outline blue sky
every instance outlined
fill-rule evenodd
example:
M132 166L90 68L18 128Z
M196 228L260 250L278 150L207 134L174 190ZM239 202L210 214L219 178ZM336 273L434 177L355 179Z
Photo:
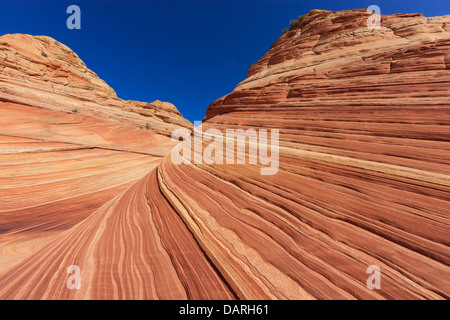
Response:
M391 1L378 0L360 1L346 0L341 1L321 0L316 1L270 0L204 0L92 1L60 0L46 1L0 0L0 34L19 33L50 36L65 44L75 51L85 63L114 89L120 98L151 102L157 99L174 103L183 115L192 122L203 119L208 105L222 96L231 92L238 83L245 79L248 68L260 58L281 35L281 30L288 26L290 20L313 9L341 10L367 7L374 4L380 6L383 14L421 12L428 16L450 14L450 0L426 0ZM67 15L66 10L73 3L81 8L81 30L69 30L66 26Z

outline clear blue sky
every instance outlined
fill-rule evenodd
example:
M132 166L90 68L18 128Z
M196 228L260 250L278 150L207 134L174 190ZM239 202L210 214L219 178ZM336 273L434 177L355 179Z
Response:
M288 26L290 20L313 9L337 10L359 8L365 8L373 4L380 6L383 14L421 12L428 16L450 14L450 0L409 0L405 1L363 0L321 0L317 1L289 0L205 0L91 1L62 0L44 1L0 0L0 34L11 33L21 33L50 36L65 44L75 51L85 63L114 89L120 98L151 102L157 99L174 103L186 118L192 122L203 118L208 105L222 96L231 92L240 81L244 80L249 67L264 55L281 34L281 30ZM81 30L69 30L66 26L66 9L71 3L81 7Z

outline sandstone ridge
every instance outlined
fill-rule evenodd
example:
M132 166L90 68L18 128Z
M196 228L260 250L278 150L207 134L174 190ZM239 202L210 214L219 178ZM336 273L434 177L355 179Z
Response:
M146 104L134 103L119 99L113 89L97 76L94 72L87 68L83 61L68 47L49 37L20 34L8 34L0 37L0 100L28 105L53 110L70 112L75 111L84 115L139 128L145 128L148 122L150 129L159 134L169 136L172 131L179 127L191 129L193 125L182 116L174 106L161 108L161 102L157 101L153 103L159 112L149 112L149 108L145 108Z
M69 145L45 145L53 151L38 161L13 152L0 156L3 176L0 199L9 206L0 212L3 241L0 250L4 262L0 274L0 298L7 299L450 299L450 16L427 18L420 14L383 15L380 29L368 30L366 9L334 12L317 10L310 12L298 28L283 35L259 61L250 67L247 78L232 92L209 106L201 129L280 129L280 168L275 176L260 175L261 165L175 164L169 153L174 143L141 145L134 131L102 122L98 126L115 148L92 148L63 155L60 148L71 148L92 135L79 133L94 127L76 125ZM28 139L44 134L39 123L52 116L35 115L37 125L19 123L31 112L29 104L17 110L17 102L3 105L10 129L29 134ZM57 86L58 90L86 90L88 103L96 103L95 95L117 102L115 95L102 81L94 82L99 91L83 88L81 79L73 87ZM159 113L177 113L170 104L130 102L160 119ZM81 289L71 291L65 285L70 264L81 268ZM367 268L374 265L381 269L381 290L369 290ZM28 148L37 141L25 141L11 136L0 137L9 150ZM39 100L42 83L28 79L22 85L34 88L29 100ZM20 97L19 91L6 90L2 81L0 91ZM117 179L115 190L105 177ZM118 157L123 166L108 166ZM78 191L78 199L73 202L68 194ZM153 154L139 152L145 148L153 150ZM47 137L56 132L47 129Z

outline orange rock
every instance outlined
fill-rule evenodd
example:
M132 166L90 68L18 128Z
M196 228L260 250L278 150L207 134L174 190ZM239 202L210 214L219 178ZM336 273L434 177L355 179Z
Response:
M153 112L147 112L146 103L120 100L112 89L93 72L87 68L83 62L71 49L49 37L43 36L33 36L21 34L8 34L0 37L0 101L6 101L51 110L79 113L83 115L124 125L145 129L148 122L152 131L162 135L170 136L171 132L179 127L192 128L192 124L181 116L181 115L173 105L156 101L150 105L154 108Z
M15 34L0 37L0 123L0 231L0 271L35 252L59 234L87 218L90 214L133 184L157 166L162 157L170 151L174 144L167 136L176 128L190 128L190 123L182 117L173 105L159 102L155 102L155 109L163 115L141 115L137 112L147 110L116 98L114 91L85 66L73 51L51 38ZM145 123L151 124L148 131Z
M123 111L122 103L106 85L97 81L90 94L83 86L88 75L82 75L68 87L54 81L59 99L52 99L41 78L54 76L34 65L38 76L20 80L20 62L5 65L10 82L0 81L0 99L14 102L0 104L4 119L0 121L0 164L5 182L0 199L8 208L0 212L2 237L0 268L0 299L410 299L450 299L450 79L449 65L450 37L450 16L427 18L420 14L383 15L379 31L366 28L368 14L365 9L335 12L313 9L298 27L282 36L248 72L248 76L232 93L209 105L202 129L280 129L280 170L274 176L261 176L261 165L175 164L169 154L174 142L154 133L135 129L135 114L160 122L169 117L178 128L185 127L173 105L156 102L151 104L131 102L140 112ZM81 89L88 102L80 114L74 114L61 102L68 97L77 102L75 91ZM69 265L78 265L81 270L81 290L69 290L65 285ZM375 264L381 269L381 290L367 288L368 267ZM45 37L33 45L22 46L17 59L31 49L35 61L46 61L41 54ZM47 49L49 58L55 53Z

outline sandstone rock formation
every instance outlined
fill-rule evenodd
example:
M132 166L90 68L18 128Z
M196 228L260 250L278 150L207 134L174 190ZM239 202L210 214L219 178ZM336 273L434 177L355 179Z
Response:
M233 129L264 128L280 130L280 169L275 176L261 176L260 165L185 164L176 165L168 154L159 162L160 153L168 152L169 146L143 145L131 128L116 127L119 116L101 117L67 114L61 122L70 129L55 131L57 106L40 110L41 105L17 106L18 98L24 95L13 81L0 90L8 93L16 104L0 103L3 113L9 117L0 127L17 133L1 136L3 148L8 150L1 160L3 187L0 199L9 206L0 212L3 256L25 247L28 251L0 273L0 298L15 299L344 299L450 299L450 16L427 18L420 14L383 16L380 29L370 30L365 26L369 16L365 9L335 12L316 10L310 12L297 29L282 36L262 59L250 68L247 78L230 94L218 100L208 108L202 129ZM82 272L80 290L69 290L65 285L69 265L78 265ZM367 267L377 265L381 271L381 290L371 290L366 287ZM119 187L115 189L96 180L86 180L85 175L103 177L112 171ZM39 162L23 156L24 152L49 150ZM177 113L170 106L157 103L151 115L164 112ZM147 163L146 173L136 171L124 169L127 165L138 167ZM105 86L97 83L101 96L114 96ZM124 167L110 169L107 164L120 158ZM71 191L77 194L78 201L65 200ZM106 142L97 136L98 132L109 132ZM39 101L39 94L30 94L26 99ZM93 89L90 102L95 103L97 89ZM99 121L96 130L87 121ZM47 238L39 237L45 230L50 230ZM21 122L29 114L33 116L29 122ZM146 110L147 104L134 103ZM24 233L22 242L15 236ZM15 237L9 246L7 237ZM90 147L85 153L79 146Z
M156 101L152 104L120 100L112 88L111 88L84 64L74 52L66 46L49 37L43 36L33 36L21 34L8 34L0 37L0 100L51 110L71 112L75 111L84 115L98 119L139 128L146 128L147 122L152 131L163 135L170 136L172 131L180 127L191 129L193 125L181 116L179 112L173 105Z
M93 212L147 174L175 144L167 137L174 128L190 128L190 123L182 117L173 105L157 101L153 104L131 103L117 99L115 92L93 73L70 49L51 38L16 34L0 36L0 201L0 271L34 252L56 235L82 221ZM151 128L146 128L148 122Z

